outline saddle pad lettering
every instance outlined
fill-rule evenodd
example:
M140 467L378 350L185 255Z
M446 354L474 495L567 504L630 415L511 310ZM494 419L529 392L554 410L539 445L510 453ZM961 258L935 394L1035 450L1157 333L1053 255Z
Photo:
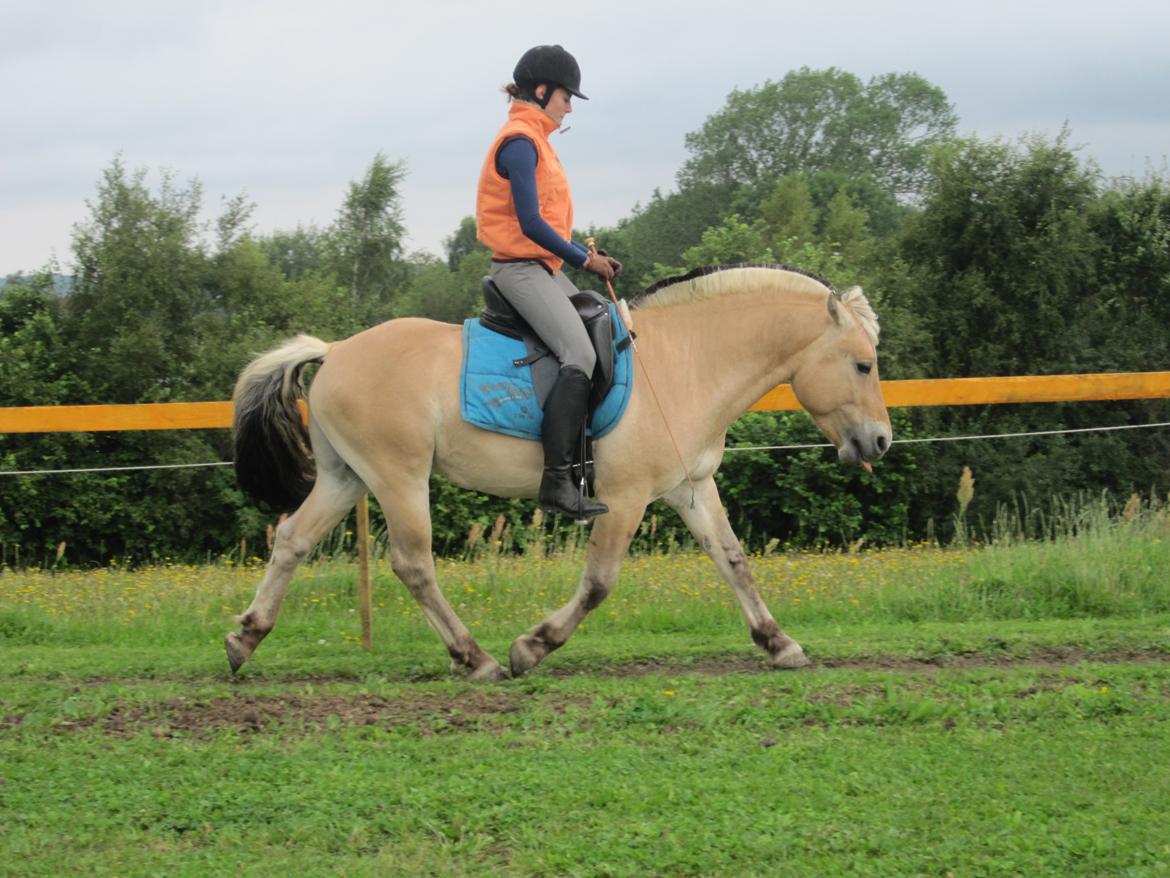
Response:
M483 327L475 317L465 321L463 328L463 360L460 383L461 416L468 422L480 428L521 438L540 440L543 414L534 389L529 366L517 366L512 362L528 356L523 342ZM615 365L613 387L592 415L589 432L592 437L599 438L612 430L620 420L628 404L633 382L632 346L627 344L619 351L620 342L628 335L614 307L611 303L611 324L614 328Z

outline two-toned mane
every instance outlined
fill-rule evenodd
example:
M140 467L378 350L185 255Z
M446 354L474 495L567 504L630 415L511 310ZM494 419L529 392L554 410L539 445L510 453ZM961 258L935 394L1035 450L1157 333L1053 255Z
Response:
M428 481L437 472L458 486L506 497L536 497L542 464L540 443L473 427L460 416L461 327L415 318L394 319L333 345L304 335L257 359L241 375L236 388L236 459L241 483L257 498L297 508L277 529L272 558L251 604L224 642L233 672L242 665L272 628L296 566L368 490L376 496L386 517L392 567L445 644L454 667L486 681L526 673L564 644L586 615L608 597L647 505L659 498L675 509L735 592L752 638L776 668L796 668L808 663L800 646L780 629L758 594L738 539L727 520L713 477L721 461L727 427L772 387L786 382L846 464L867 467L887 451L892 438L877 371L878 319L859 287L839 294L821 278L782 266L738 265L703 269L654 285L636 302L637 364L630 400L619 424L594 443L596 494L611 510L594 520L582 577L572 599L512 642L507 669L480 647L437 587L432 552ZM300 417L298 369L311 360L322 362L309 391L309 448L288 421Z
M794 292L802 286L811 294L823 296L825 292L837 295L850 314L859 322L875 346L879 343L880 329L879 321L860 286L853 286L840 293L825 279L811 272L781 264L763 263L739 263L700 267L683 275L658 281L646 289L643 294L631 303L632 308L641 309L662 307L709 298L716 298L725 294L738 294L756 289L766 291L777 289L783 284L788 291Z

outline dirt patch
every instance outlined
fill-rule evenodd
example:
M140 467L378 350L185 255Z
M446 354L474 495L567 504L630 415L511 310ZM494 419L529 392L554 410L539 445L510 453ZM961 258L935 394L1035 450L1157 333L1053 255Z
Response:
M1113 663L1170 663L1170 654L1153 650L1142 650L1095 653L1070 648L1035 650L1025 656L974 654L922 657L884 656L818 660L814 658L811 665L796 673L807 673L825 669L842 669L878 671L929 672L944 668L963 669L985 667L1063 667L1086 662ZM552 669L548 673L553 676L607 676L624 678L651 675L679 676L684 675L717 676L732 674L748 674L775 673L761 654L702 658L680 663L641 660L615 665L594 665Z
M179 696L149 705L118 704L106 717L56 722L59 731L99 728L115 738L149 733L161 738L182 737L203 739L226 732L247 735L259 733L320 734L343 728L410 726L415 734L427 736L505 726L504 716L518 711L525 694L509 687L483 685L454 693L404 692L392 697L363 693L311 693L297 694L242 692L222 697ZM1096 653L1072 649L1048 649L1021 656L979 654L917 658L891 656L815 661L802 674L834 669L885 671L927 675L949 669L1001 668L1064 668L1084 662L1170 664L1170 655L1154 650ZM612 665L595 664L545 668L536 673L555 677L599 677L772 675L763 655L746 654L668 662L647 659ZM553 716L587 701L549 693L541 701ZM854 687L848 691L825 693L823 697L845 706L865 690ZM1015 694L1025 699L1060 683L1041 680ZM26 717L20 714L0 715L0 731L19 728ZM316 676L310 682L323 685L348 681L343 677Z
M617 664L597 665L593 664L550 668L543 673L553 677L590 676L623 678L653 675L676 676L690 675L719 676L734 674L755 674L768 672L767 662L762 656L745 655L701 658L684 662L643 659Z
M1170 654L1156 650L1134 650L1094 653L1074 648L1045 648L1032 651L1026 655L995 654L991 655L976 653L918 658L890 656L849 660L829 660L816 665L825 668L843 668L867 670L924 671L936 668L950 668L961 669L987 667L1065 667L1086 662L1112 664L1128 663L1159 664L1170 664Z
M422 698L390 698L371 694L269 695L242 694L226 698L208 699L177 697L155 705L117 707L107 716L86 725L100 725L111 736L124 737L148 731L159 737L206 737L217 732L232 731L247 734L280 728L295 732L318 732L345 727L376 726L383 729L412 724L423 734L440 734L468 727L479 727L484 720L517 711L517 705L508 693L488 690L472 690L455 696L433 696Z

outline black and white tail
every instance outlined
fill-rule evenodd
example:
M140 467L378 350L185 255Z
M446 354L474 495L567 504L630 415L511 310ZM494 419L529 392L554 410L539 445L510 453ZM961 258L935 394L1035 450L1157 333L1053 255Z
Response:
M250 363L239 376L233 394L233 431L235 471L240 488L252 499L281 511L292 511L299 507L312 489L316 474L309 436L298 402L305 397L300 373L307 364L323 362L330 344L308 335L299 335Z

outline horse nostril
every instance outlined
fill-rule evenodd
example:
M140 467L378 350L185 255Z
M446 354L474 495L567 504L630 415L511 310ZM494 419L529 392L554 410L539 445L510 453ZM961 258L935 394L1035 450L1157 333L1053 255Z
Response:
M875 444L879 455L884 455L888 449L890 442L887 436L883 434L879 434L875 440Z

